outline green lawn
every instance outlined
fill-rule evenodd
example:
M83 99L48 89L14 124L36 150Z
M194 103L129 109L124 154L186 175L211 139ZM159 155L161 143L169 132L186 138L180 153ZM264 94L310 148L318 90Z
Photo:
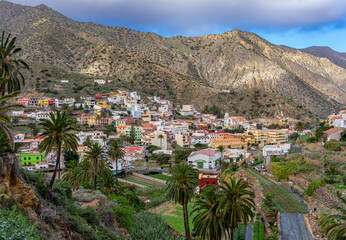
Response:
M169 179L169 176L162 174L153 174L151 175L149 175L147 176L155 178L166 181Z
M307 135L300 135L298 139L301 140L305 141L310 137Z
M336 189L345 190L346 190L346 185L345 185L342 183L334 183L330 185L334 186Z
M183 206L177 205L173 211L168 215L164 215L166 214L164 213L170 209L165 208L161 213L163 217L163 218L167 220L171 226L179 232L183 234L185 233L184 222L182 207ZM190 230L192 233L193 227L192 221L195 215L194 213L192 216L190 214L192 210L194 202L194 200L193 200L188 204L189 220Z
M137 179L133 177L127 177L123 179L125 180L136 183L140 184L147 187L156 187L159 185L155 185L151 183Z

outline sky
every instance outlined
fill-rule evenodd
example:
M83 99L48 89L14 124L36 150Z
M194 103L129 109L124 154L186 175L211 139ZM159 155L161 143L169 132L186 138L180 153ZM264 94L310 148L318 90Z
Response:
M109 26L119 26L145 32L153 32L166 37L181 35L186 37L222 33L235 29L253 32L273 43L298 48L313 46L328 46L337 51L346 52L346 0L11 0L11 2L32 6L44 4L74 20L86 22L92 22Z

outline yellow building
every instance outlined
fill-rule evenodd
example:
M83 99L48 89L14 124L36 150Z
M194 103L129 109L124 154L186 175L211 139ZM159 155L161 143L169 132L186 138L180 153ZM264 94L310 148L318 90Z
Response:
M49 100L51 99L41 99L43 100L38 100L39 107L40 106L48 106L49 104Z
M101 107L104 108L109 108L112 107L105 102L97 102L96 104Z
M252 133L255 138L255 143L259 145L260 146L270 145L283 144L287 142L287 136L285 131L274 130L264 131L257 129L253 130L248 130L248 133Z
M142 114L141 117L144 122L150 122L151 120L151 114L149 113L144 113L146 114Z
M268 131L268 137L267 144L272 145L282 144L287 143L287 137L286 132L282 131Z
M244 142L242 142L240 138L229 138L225 139L211 140L210 143L212 148L217 148L218 146L222 146L234 149L247 149L248 147L248 143Z

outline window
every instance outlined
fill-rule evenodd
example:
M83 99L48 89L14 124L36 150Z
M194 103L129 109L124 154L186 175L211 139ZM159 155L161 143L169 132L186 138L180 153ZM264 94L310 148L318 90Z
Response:
M39 160L39 157L36 157L37 160Z
M26 157L24 157L24 160L26 160Z

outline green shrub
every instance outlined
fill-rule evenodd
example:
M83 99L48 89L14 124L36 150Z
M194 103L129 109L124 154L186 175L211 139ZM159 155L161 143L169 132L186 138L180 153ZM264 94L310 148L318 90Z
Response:
M93 208L89 206L90 207L84 208L86 209L81 209L81 211L80 216L86 220L89 225L95 226L99 224L99 221L97 213Z
M325 148L331 151L341 151L341 147L342 143L339 141L337 141L333 139L331 140L326 143L325 142L325 146L324 144Z
M325 185L325 182L322 180L314 179L316 180L311 181L308 186L307 190L305 191L306 195L311 196L313 195L314 191L320 187Z
M265 228L263 223L261 221L259 224L259 240L265 240Z
M133 215L135 211L134 210L131 206L127 205L122 205L120 206L116 206L112 207L112 210L118 223L120 227L125 227L129 230L133 227L134 223Z
M30 224L27 217L24 216L14 209L15 210L3 209L5 210L0 210L0 240L7 240L11 239L16 240L21 240L23 239L28 240L32 240L43 239L37 234L37 230L36 227Z
M133 240L150 240L154 239L163 240L178 240L180 239L171 234L170 230L168 225L163 218L159 215L144 211L134 214L134 226L130 232L130 234Z
M259 223L257 220L254 224L253 231L253 240L258 240L259 238ZM257 216L256 217L257 219Z
M99 226L98 228L98 232L97 234L99 237L99 239L104 240L112 240L123 239L121 238L116 234L108 228L107 227L103 227Z

